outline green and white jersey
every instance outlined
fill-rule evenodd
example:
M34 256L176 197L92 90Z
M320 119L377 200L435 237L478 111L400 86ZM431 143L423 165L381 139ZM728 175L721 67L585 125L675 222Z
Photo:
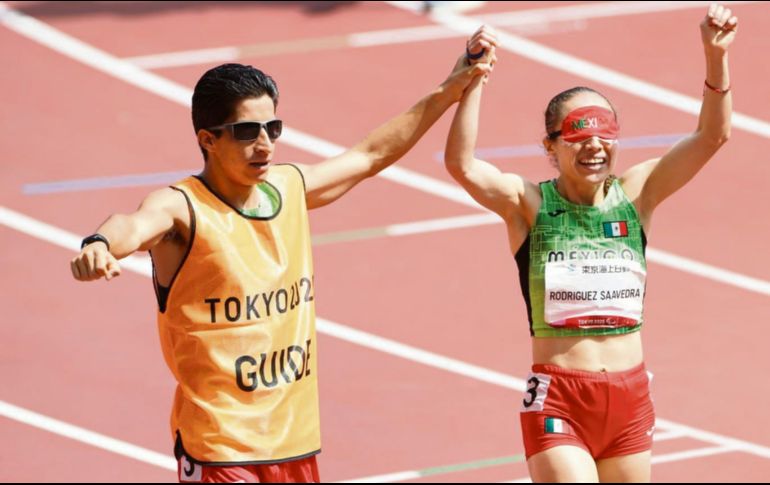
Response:
M646 240L637 211L615 178L602 205L596 207L573 204L561 196L556 189L554 180L541 183L542 203L531 231L516 255L522 291L527 305L531 334L535 337L550 337L623 334L637 331L641 328L646 276L645 248Z

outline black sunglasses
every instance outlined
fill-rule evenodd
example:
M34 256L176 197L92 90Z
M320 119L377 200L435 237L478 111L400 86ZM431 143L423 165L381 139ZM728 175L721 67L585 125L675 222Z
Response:
M244 121L224 124L212 127L206 129L210 131L224 129L228 129L232 135L234 139L241 141L252 141L258 138L263 126L271 142L275 140L282 134L282 120L275 119L267 122L248 121Z

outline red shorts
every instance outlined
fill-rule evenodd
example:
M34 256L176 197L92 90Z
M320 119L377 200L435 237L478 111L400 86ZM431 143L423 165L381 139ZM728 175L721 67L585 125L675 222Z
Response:
M557 366L535 364L527 379L528 389L524 397L520 415L526 458L557 445L573 445L585 449L595 460L633 454L651 449L655 420L654 410L650 392L650 378L643 364L624 372L593 372L565 369Z
M320 483L316 459L315 455L308 457L280 463L253 465L227 465L223 466L194 463L189 460L185 454L178 461L178 476L179 482L216 483L259 483L263 482L274 483Z

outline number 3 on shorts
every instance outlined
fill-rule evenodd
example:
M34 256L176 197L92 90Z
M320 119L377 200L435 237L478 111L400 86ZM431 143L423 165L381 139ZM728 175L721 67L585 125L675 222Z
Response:
M550 384L551 376L545 374L533 373L530 372L527 379L527 385L528 385L522 404L521 412L543 411L544 402L547 396L548 388Z

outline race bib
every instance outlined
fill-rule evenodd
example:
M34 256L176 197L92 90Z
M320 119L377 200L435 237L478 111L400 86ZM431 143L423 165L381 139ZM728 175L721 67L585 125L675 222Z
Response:
M550 326L560 328L613 328L637 325L641 321L642 315L646 270L639 262L621 259L593 259L591 260L547 262L545 270L545 320Z

